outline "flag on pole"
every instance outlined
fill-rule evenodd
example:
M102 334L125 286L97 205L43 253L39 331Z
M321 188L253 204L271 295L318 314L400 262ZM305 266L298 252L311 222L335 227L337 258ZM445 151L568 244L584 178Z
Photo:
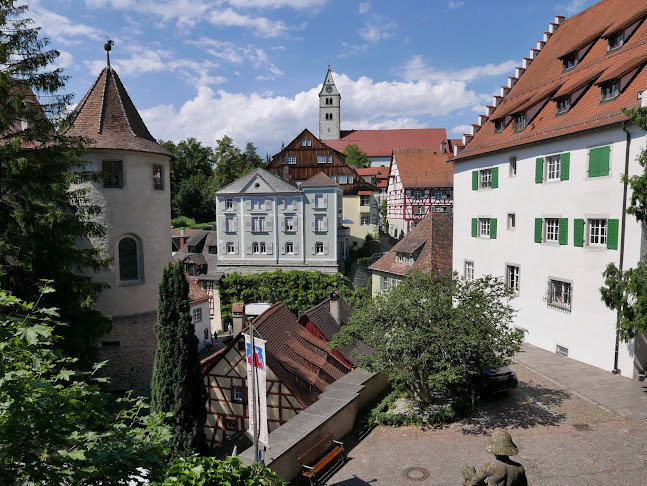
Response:
M249 334L245 334L247 373L248 395L249 425L249 431L253 438L255 433L254 426L254 414L256 414L256 422L259 424L258 429L258 441L269 446L268 437L267 401L266 380L266 362L265 345L266 341L258 338L254 338L254 346L255 350L252 357L251 342ZM257 392L255 396L252 387L252 371L256 374L255 381L256 379ZM256 404L253 399L256 395Z

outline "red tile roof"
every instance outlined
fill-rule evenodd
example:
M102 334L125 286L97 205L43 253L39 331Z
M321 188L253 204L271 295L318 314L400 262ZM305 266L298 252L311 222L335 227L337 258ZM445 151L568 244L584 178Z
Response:
M171 156L169 152L156 142L155 138L150 134L117 74L111 67L107 66L102 71L93 85L75 109L72 126L65 131L66 135L87 137L92 148L101 149L113 149L156 153Z
M402 185L407 188L412 187L453 187L453 163L450 159L451 153L442 154L439 149L395 149L393 155L397 165Z
M647 71L644 67L647 62L647 22L642 21L620 48L607 53L607 41L604 37L629 27L647 17L647 8L644 0L603 0L560 24L491 116L454 160L460 160L477 155L623 122L628 119L622 114L621 109L640 105L636 95L647 88ZM573 93L585 86L585 91L567 113L556 116L555 102L548 101L522 132L514 133L514 123L510 122L501 133L494 133L494 121L518 112L532 105L546 102L548 96L557 97ZM629 73L636 74L616 99L601 103L601 93L599 83L616 79ZM564 72L562 57L574 52L585 50L588 45L592 45L575 67Z
M355 171L366 180L370 183L373 177L375 182L375 185L379 188L388 188L388 178L389 172L388 168L384 167L371 167L369 168L359 168Z
M208 300L209 296L205 290L201 289L196 280L192 278L185 273L185 277L186 277L189 283L189 299L192 304Z
M330 140L322 141L328 146L341 152L343 152L347 145L355 144L370 157L378 157L380 156L389 157L394 149L401 148L433 148L439 150L441 142L447 139L446 130L443 128L439 129L408 129L372 130L342 131L342 138L339 140Z

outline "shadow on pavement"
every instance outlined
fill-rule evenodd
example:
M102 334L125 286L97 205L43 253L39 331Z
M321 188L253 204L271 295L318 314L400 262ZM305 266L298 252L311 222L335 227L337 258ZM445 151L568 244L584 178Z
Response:
M377 481L377 479L373 479L367 482L361 479L356 476L352 478L348 479L338 482L334 483L328 483L327 486L358 486L367 485Z
M477 400L475 415L470 419L465 421L461 427L464 434L484 434L495 428L506 428L511 427L527 429L538 425L557 426L563 424L567 418L562 414L555 411L554 407L558 406L571 396L566 392L525 383L520 383L518 388L508 392Z

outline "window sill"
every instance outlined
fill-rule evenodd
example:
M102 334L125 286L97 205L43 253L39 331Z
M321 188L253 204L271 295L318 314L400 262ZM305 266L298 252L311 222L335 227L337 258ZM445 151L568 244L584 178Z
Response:
M143 285L145 282L142 280L122 280L116 285L119 287L125 287Z

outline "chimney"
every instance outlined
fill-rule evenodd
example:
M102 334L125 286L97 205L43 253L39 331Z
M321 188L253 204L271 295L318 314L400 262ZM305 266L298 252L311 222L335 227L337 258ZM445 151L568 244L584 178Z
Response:
M338 325L341 325L339 300L340 296L339 292L337 290L333 290L331 293L329 301L330 301L330 313L335 320Z
M179 247L181 250L185 244L185 228L183 227L181 228L180 241Z
M235 336L242 332L246 321L246 317L244 311L244 303L234 303L232 306L233 335Z
M446 154L447 152L446 146L446 142L447 141L443 140L440 145L440 149L442 154Z

